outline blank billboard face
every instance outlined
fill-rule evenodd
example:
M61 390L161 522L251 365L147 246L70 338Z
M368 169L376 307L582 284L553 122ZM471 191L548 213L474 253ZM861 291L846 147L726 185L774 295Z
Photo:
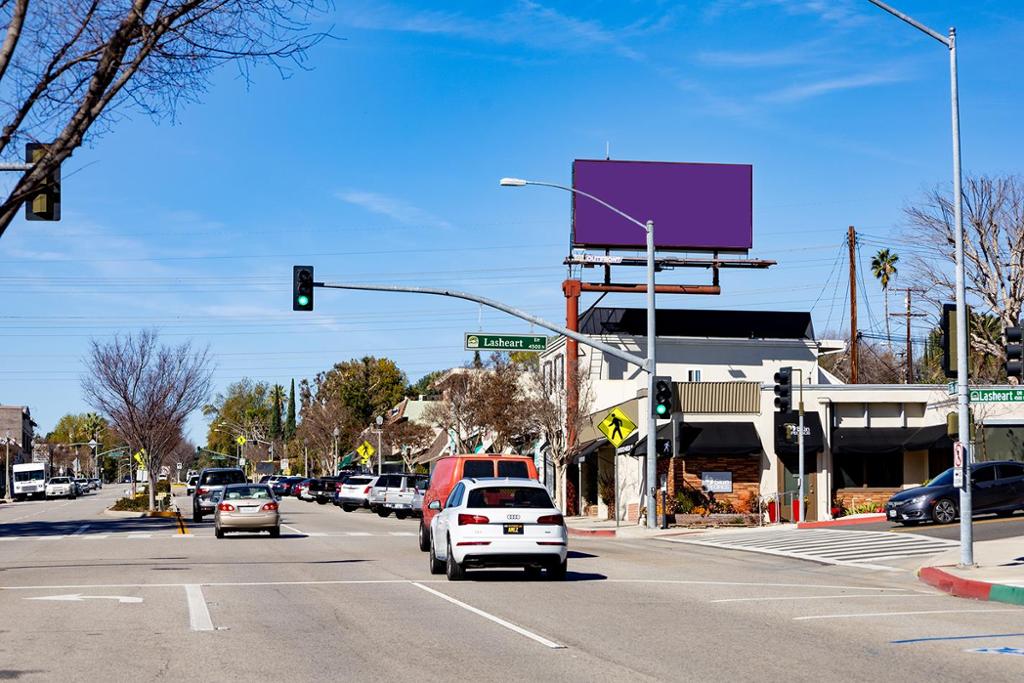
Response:
M752 165L595 160L574 160L573 165L573 187L600 199L642 222L654 220L655 245L658 250L747 252L752 246ZM573 192L572 243L574 247L645 249L645 230L588 198Z

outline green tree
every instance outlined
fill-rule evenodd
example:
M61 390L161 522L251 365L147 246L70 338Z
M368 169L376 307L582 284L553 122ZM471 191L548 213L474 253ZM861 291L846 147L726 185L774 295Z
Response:
M291 381L288 399L287 416L285 427L285 440L290 442L295 436L297 427L296 422L296 406L295 385L294 378Z
M283 437L282 412L283 406L283 395L284 389L281 385L275 384L270 391L272 405L271 410L270 436L272 440L277 441Z
M225 392L218 394L213 402L203 407L203 413L210 421L207 439L207 447L215 451L231 454L235 453L237 435L241 434L251 441L258 439L268 440L273 411L270 387L265 383L244 378L228 386Z
M889 306L888 293L891 279L896 277L898 271L896 265L899 259L898 255L886 248L878 251L872 259L871 268L873 275L879 280L884 296L884 304L886 335L888 345L891 351L892 345L890 326Z
M415 383L410 385L406 393L411 398L417 398L421 395L430 395L439 393L437 388L433 386L436 380L444 376L449 371L445 370L436 370L428 373L423 376Z
M382 415L402 399L405 394L407 380L405 375L391 359L367 356L337 364L330 370L318 377L318 394L321 398L336 399L346 408L360 425L367 425L378 415Z

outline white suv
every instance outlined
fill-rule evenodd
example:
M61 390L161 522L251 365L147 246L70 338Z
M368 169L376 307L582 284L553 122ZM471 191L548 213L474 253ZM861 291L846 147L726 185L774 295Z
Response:
M528 575L537 577L544 568L549 579L562 580L566 576L568 535L562 514L555 508L545 487L535 480L512 478L468 478L460 481L453 489L443 507L436 500L430 503L429 508L440 511L431 520L430 570L432 574L446 573L449 580L461 580L467 568L488 567L524 567Z
M53 477L46 483L45 494L46 498L61 497L67 497L73 500L77 495L77 488L75 483L68 477Z

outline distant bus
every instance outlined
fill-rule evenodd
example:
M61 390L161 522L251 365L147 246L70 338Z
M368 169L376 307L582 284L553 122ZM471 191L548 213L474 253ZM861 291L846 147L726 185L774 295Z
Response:
M14 482L13 491L13 498L18 501L34 497L45 498L46 466L42 463L26 463L12 465Z

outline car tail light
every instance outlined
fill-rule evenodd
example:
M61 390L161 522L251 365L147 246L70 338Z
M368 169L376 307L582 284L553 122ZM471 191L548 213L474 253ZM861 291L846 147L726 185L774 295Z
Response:
M372 486L366 486L364 490L364 495L369 494L372 488Z
M489 524L489 518L481 515L459 514L458 517L458 525Z
M274 511L278 510L279 505L275 502L268 502L261 507L261 511Z
M227 503L220 503L218 506L218 510L225 512L231 512L236 510L235 506L231 504Z
M202 487L198 487L196 491L197 495L201 496L209 492L208 488Z
M554 525L564 525L564 519L562 514L555 514L553 515L548 515L542 516L537 519L537 524Z

